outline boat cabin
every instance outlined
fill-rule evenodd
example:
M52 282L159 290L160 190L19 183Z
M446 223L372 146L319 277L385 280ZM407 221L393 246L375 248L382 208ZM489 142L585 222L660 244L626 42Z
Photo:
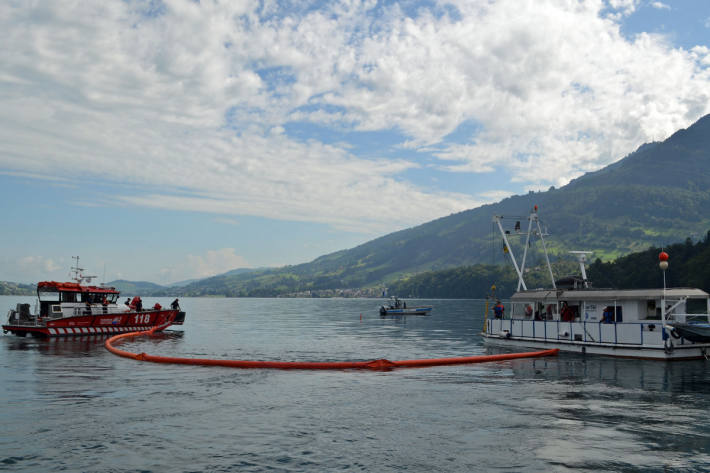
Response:
M37 290L39 305L39 316L51 318L66 317L91 313L103 313L105 308L111 307L110 312L115 312L116 303L119 297L119 291L112 287L96 286L83 286L77 283L65 282L46 281L38 283ZM106 305L103 304L106 299Z
M694 321L707 321L707 315L710 310L710 301L708 293L700 289L686 288L671 288L666 290L660 289L620 290L604 289L520 291L511 297L510 318L526 320L557 320L567 322L591 322L606 323L658 321L662 319L661 310L664 299L666 306L666 319L684 323Z

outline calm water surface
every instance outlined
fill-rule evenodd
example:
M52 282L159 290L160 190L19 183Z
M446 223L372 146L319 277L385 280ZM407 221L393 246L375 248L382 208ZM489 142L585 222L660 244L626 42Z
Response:
M379 372L359 371L324 372L252 370L148 364L117 357L103 348L104 337L46 340L0 335L0 471L107 471L118 472L281 471L710 471L710 362L658 362L564 355L554 358ZM172 356L298 361L392 360L486 354L478 333L482 325L482 302L473 300L408 301L432 304L435 308L430 317L380 318L376 310L380 301L368 299L180 299L188 317L185 326L155 338L134 339L121 345L130 351ZM32 298L0 297L1 312ZM165 305L170 299L154 299Z

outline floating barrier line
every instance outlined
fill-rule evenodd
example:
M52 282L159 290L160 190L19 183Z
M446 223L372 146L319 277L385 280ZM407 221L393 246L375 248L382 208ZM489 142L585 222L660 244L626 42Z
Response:
M136 360L157 363L209 366L217 366L246 369L277 369L326 370L364 369L375 370L389 370L397 368L412 368L502 361L523 358L554 356L558 354L559 349L553 349L533 352L515 353L461 357L392 361L385 359L355 362L290 362L268 361L233 360L190 358L156 356L143 353L138 354L118 349L111 344L121 339L143 335L152 335L155 331L164 329L167 325L145 331L131 332L117 335L106 340L105 347L111 352L119 356Z

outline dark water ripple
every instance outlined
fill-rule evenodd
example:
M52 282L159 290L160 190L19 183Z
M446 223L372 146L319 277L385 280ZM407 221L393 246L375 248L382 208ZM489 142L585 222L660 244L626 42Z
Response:
M50 341L0 336L0 471L224 472L307 471L710 471L710 377L707 362L666 363L574 356L487 364L376 372L345 371L323 372L249 370L148 364L119 358L103 349L103 336ZM374 300L184 299L188 320L182 331L170 331L159 337L138 339L123 344L130 351L173 356L300 361L390 360L487 354L478 335L482 322L480 301L429 301L436 307L432 317L379 318ZM18 298L0 297L3 306L13 307Z

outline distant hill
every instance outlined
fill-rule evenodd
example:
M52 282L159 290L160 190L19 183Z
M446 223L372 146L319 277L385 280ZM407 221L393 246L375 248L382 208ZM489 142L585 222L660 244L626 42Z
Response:
M192 284L197 284L204 279L191 279L183 281L176 282L166 286L144 281L115 280L107 284L116 288L123 294L127 295L152 296L169 296L180 295L184 292L182 288ZM221 274L215 277L229 277L248 274L257 271L264 270L264 268L257 269L247 268L239 268Z
M27 284L16 283L12 282L0 281L0 295L36 295L36 286Z
M710 292L710 231L703 240L694 242L690 239L661 248L652 247L642 251L623 256L612 262L603 262L599 258L587 265L588 280L597 288L642 289L663 287L663 274L659 267L658 255L663 250L670 255L670 264L666 272L666 282L668 287L694 287ZM509 298L517 288L517 276L511 265L500 266L482 265L475 265L422 273L407 279L395 282L389 288L389 292L404 297L427 298L468 298L476 296L481 298L490 293L491 283L496 284L496 296L503 298ZM538 267L526 274L526 282L530 288L551 286L544 267ZM552 271L558 276L572 275L579 276L579 268L571 257L568 263L558 263Z
M106 284L113 287L114 287L120 291L122 295L129 296L137 296L155 295L167 290L168 288L154 283L143 281L114 280Z
M357 288L387 285L425 272L478 264L503 264L497 232L492 231L492 215L519 215L524 220L533 205L538 205L542 219L553 235L547 240L553 259L571 249L591 250L604 261L683 239L688 236L699 239L710 226L710 115L704 117L687 129L679 131L663 142L645 144L620 161L595 172L585 174L562 188L510 197L500 202L444 217L416 227L392 233L354 248L325 255L305 264L233 274L228 273L198 281L181 288L185 295L270 296L291 293L339 288Z

